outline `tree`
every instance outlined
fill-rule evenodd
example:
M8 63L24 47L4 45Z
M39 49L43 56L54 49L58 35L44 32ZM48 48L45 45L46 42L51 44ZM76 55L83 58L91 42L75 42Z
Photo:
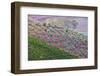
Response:
M78 24L79 23L75 20L72 21L73 29L76 29Z

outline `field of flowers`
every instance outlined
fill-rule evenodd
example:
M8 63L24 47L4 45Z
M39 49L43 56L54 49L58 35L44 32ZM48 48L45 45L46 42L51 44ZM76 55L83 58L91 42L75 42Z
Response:
M88 49L88 43L87 38L89 38L85 35L72 29L65 29L62 27L57 27L57 25L54 26L50 25L49 26L44 23L44 24L35 23L30 20L29 23L28 27L29 31L28 30L29 38L30 40L30 37L34 39L34 37L44 42L45 43L46 43L45 47L47 45L51 45L47 47L49 47L53 46L51 49L54 47L55 48L58 50L61 50L65 52L63 53L67 53L68 57L70 54L71 56L69 57L74 58L72 57L79 58L87 58L88 56L88 51L87 53ZM31 54L33 55L31 55L28 56L32 56L28 58L32 59L34 59L35 54L33 54L32 53L33 49L32 51L32 47L31 49L31 53L30 53L30 48L29 51L30 55ZM29 43L29 49L31 46L33 45ZM57 59L56 57L54 57L52 58ZM39 50L42 52L43 52L43 50ZM60 56L62 59L63 57L62 55L62 57ZM58 58L59 60L60 58L58 56ZM34 44L33 48L35 46ZM53 51L52 49L51 51ZM52 52L51 55L52 56ZM40 55L39 53L38 55ZM33 58L31 57L33 56ZM50 59L49 57L48 59ZM68 54L69 52L69 55Z

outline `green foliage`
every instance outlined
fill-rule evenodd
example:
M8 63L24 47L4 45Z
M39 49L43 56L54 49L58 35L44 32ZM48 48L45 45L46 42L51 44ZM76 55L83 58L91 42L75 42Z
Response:
M59 48L54 47L51 45L50 45L43 41L37 38L33 37L28 37L28 60L47 60L51 59L49 60L54 59L70 59L77 58L79 57L69 54L71 53L64 52L64 51L59 49Z
M66 29L66 32L68 32L68 29Z

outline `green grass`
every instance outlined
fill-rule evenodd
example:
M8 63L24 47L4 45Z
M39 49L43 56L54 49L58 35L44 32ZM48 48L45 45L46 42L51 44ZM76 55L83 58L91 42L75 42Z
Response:
M59 48L54 47L51 45L50 45L43 41L34 37L28 37L28 60L46 60L59 59L71 59L78 58L76 56L69 54L71 53L64 52L64 51L59 49Z

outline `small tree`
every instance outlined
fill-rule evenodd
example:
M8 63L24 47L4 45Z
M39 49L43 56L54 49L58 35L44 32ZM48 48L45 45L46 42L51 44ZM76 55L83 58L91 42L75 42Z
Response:
M72 21L73 29L76 29L78 24L79 23L75 20Z
M43 23L43 26L46 26L46 23Z

